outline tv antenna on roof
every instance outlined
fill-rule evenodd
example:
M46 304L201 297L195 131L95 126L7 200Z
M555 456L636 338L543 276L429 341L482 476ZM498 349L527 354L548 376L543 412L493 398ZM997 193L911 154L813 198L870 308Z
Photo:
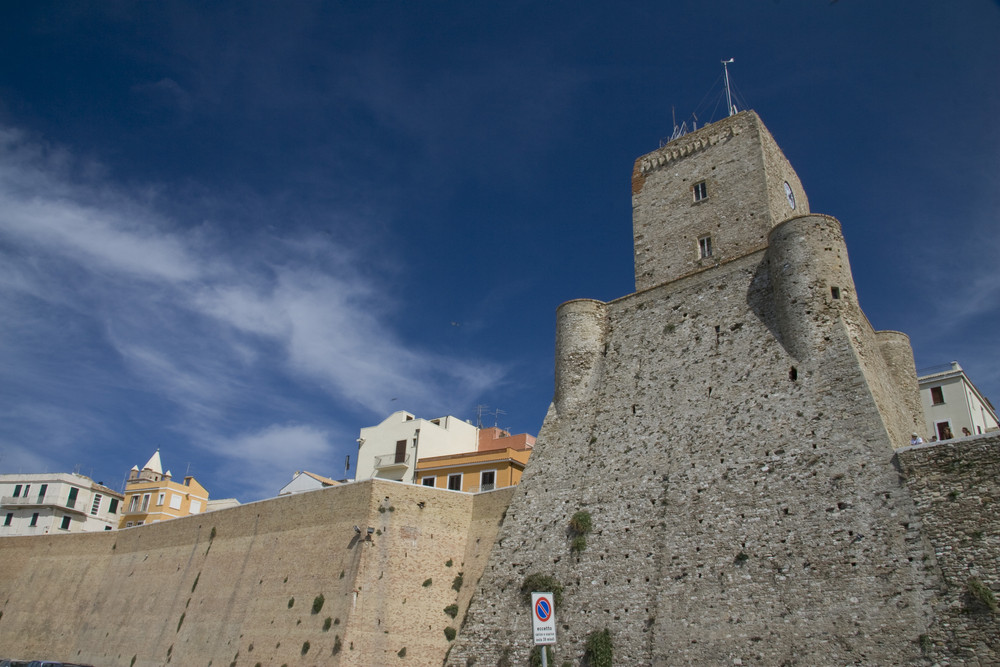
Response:
M735 59L731 58L730 59L721 61L724 67L725 88L727 103L727 116L732 116L738 112L732 102L730 84L728 73L728 64L733 63Z
M477 428L481 429L483 428L482 419L483 413L486 412L489 406L480 404L476 406L477 423Z

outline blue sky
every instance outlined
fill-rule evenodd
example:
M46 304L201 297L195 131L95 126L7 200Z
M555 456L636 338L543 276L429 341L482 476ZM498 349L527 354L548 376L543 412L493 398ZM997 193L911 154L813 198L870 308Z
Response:
M876 328L902 330L911 336L918 368L959 360L987 397L1000 398L997 332L1000 321L1000 124L1000 6L995 2L792 0L601 3L340 2L6 2L0 9L0 472L79 471L115 487L157 449L176 477L192 473L216 496L248 501L273 495L299 469L343 478L344 456L355 454L358 431L396 410L475 419L477 404L504 411L484 421L536 434L552 396L554 308L572 298L613 299L633 291L629 179L634 158L657 148L677 120L720 118L721 59L734 58L730 71L739 98L760 114L800 176L814 210L842 221L862 306Z

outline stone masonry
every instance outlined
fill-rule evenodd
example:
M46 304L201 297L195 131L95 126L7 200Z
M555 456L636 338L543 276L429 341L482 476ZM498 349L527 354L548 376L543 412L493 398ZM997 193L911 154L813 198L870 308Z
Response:
M637 160L632 180L637 293L607 303L585 300L564 303L557 312L556 394L457 643L448 665L526 664L530 645L530 613L518 592L527 574L553 576L564 588L555 663L580 661L588 632L610 630L616 664L802 664L919 664L928 651L940 578L919 531L918 509L893 462L894 450L921 424L912 353L904 334L873 331L858 304L839 222L810 212L799 181L756 114L745 112L699 130ZM594 523L584 552L572 552L568 524L571 515L587 510ZM711 236L711 256L698 256L703 237Z

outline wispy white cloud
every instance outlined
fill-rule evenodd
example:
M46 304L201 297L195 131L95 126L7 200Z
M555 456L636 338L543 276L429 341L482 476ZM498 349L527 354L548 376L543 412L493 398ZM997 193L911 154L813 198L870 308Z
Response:
M267 413L269 391L287 405L299 391L304 396L326 393L335 403L321 423L330 424L345 407L356 414L359 407L377 416L396 397L410 409L453 412L472 403L478 393L504 376L501 366L430 351L410 342L385 285L365 272L365 262L327 236L305 235L278 239L255 232L244 234L238 247L200 228L167 218L157 206L156 189L134 194L111 186L100 177L103 170L9 128L0 128L0 298L15 310L5 316L22 324L19 334L41 344L61 330L65 318L36 316L51 303L72 313L82 333L72 338L76 356L91 358L97 348L118 358L100 368L118 388L137 389L181 409L172 416L156 415L160 428L174 428L191 438L220 437L226 453L240 444L240 460L250 466L316 467L332 451L321 428L313 426L273 427L234 439L234 412L254 413L254 424L283 423L288 418ZM32 383L33 370L17 339L0 345L0 363L17 368L21 383ZM25 386L25 395L46 395Z
M334 449L327 431L306 425L296 424L281 425L273 424L260 430L242 433L230 438L215 439L207 443L211 452L224 458L224 471L238 470L249 486L247 493L256 499L276 496L279 489L290 481L295 470L308 470L325 475L336 474L331 471L339 463L334 461Z

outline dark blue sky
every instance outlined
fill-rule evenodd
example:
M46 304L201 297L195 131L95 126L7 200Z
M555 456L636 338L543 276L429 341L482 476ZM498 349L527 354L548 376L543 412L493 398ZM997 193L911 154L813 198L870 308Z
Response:
M340 478L359 431L397 409L474 419L477 404L502 409L499 425L536 434L552 395L554 308L572 298L614 299L633 290L629 179L634 158L656 149L677 121L721 117L721 59L736 58L730 69L739 99L759 113L798 172L814 210L842 221L863 309L876 327L910 334L918 368L958 360L988 397L999 398L1000 250L1000 9L995 1L702 1L694 2L575 3L363 2L327 3L7 2L0 9L0 472L80 471L115 487L157 448L176 477L190 471L216 496L250 500L271 495L300 468Z

